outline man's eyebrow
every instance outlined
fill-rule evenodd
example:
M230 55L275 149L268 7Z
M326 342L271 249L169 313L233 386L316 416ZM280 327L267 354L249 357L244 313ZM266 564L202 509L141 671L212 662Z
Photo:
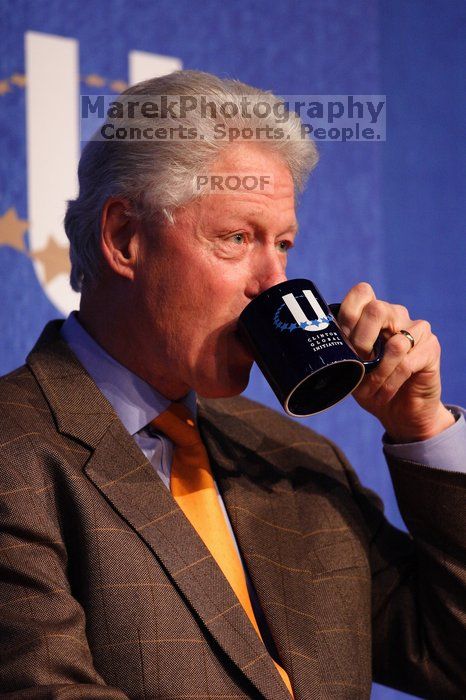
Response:
M241 224L245 222L251 225L261 226L261 211L255 210L251 210L244 213L233 215L225 220L225 224L234 228L237 224L241 228ZM277 235L282 235L290 233L298 235L299 229L299 224L297 222L292 224Z
M299 231L299 226L296 222L296 224L291 225L281 233L285 234L288 233L292 233L296 236L298 235Z
M297 236L299 232L299 228L298 224L293 224L288 227L277 233L277 236L290 235L294 235L295 237Z

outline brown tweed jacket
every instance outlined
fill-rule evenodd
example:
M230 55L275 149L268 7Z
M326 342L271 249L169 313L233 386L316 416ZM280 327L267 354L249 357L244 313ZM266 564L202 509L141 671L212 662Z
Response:
M277 671L212 557L112 409L58 333L59 322L48 325L24 366L0 381L0 692L1 698L133 699L290 700ZM283 664L289 673L297 700L369 698L372 678L428 698L462 698L466 693L464 612L465 590L465 476L392 460L390 467L402 513L412 536L399 532L385 521L378 498L364 489L338 449L325 438L253 402L241 398L201 402L199 424L240 547Z

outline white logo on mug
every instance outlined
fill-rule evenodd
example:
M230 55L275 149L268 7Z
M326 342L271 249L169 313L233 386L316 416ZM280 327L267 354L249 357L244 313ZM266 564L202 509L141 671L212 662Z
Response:
M312 332L320 331L328 327L330 324L327 319L327 315L322 308L317 299L311 290L303 290L303 293L313 310L317 314L317 319L312 320L308 319L305 313L298 302L294 294L290 293L283 296L282 298L297 323L304 330Z

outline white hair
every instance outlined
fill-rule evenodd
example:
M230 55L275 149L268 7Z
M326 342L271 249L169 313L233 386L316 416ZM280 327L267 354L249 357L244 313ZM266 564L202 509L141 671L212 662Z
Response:
M71 287L79 292L84 284L97 278L101 257L99 245L102 208L109 197L125 197L131 202L131 214L146 220L174 223L175 210L201 194L196 183L198 174L205 174L225 149L231 147L232 140L218 137L218 128L242 130L279 129L279 137L251 141L278 154L289 169L297 194L303 190L306 179L319 160L316 147L303 131L300 119L294 112L286 112L284 102L269 92L257 89L236 80L223 79L205 72L184 70L136 84L125 91L119 99L125 104L134 96L146 96L159 99L163 96L197 98L197 108L174 114L169 110L162 119L147 118L136 115L130 120L124 118L113 120L139 134L149 122L153 126L194 129L198 137L192 140L176 139L133 140L122 142L118 140L90 140L84 148L79 163L79 196L69 201L65 218L65 230L70 242ZM246 116L244 107L245 99L249 105ZM200 109L201 96L206 108ZM262 112L256 108L260 103Z

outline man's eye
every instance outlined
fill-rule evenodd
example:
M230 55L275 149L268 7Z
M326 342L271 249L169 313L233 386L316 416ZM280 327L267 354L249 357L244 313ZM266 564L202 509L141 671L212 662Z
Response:
M288 252L288 251L292 246L292 245L289 241L283 240L281 242L280 240L277 244L278 247L281 252Z
M245 242L245 234L240 232L233 234L230 238L234 244L240 245Z

